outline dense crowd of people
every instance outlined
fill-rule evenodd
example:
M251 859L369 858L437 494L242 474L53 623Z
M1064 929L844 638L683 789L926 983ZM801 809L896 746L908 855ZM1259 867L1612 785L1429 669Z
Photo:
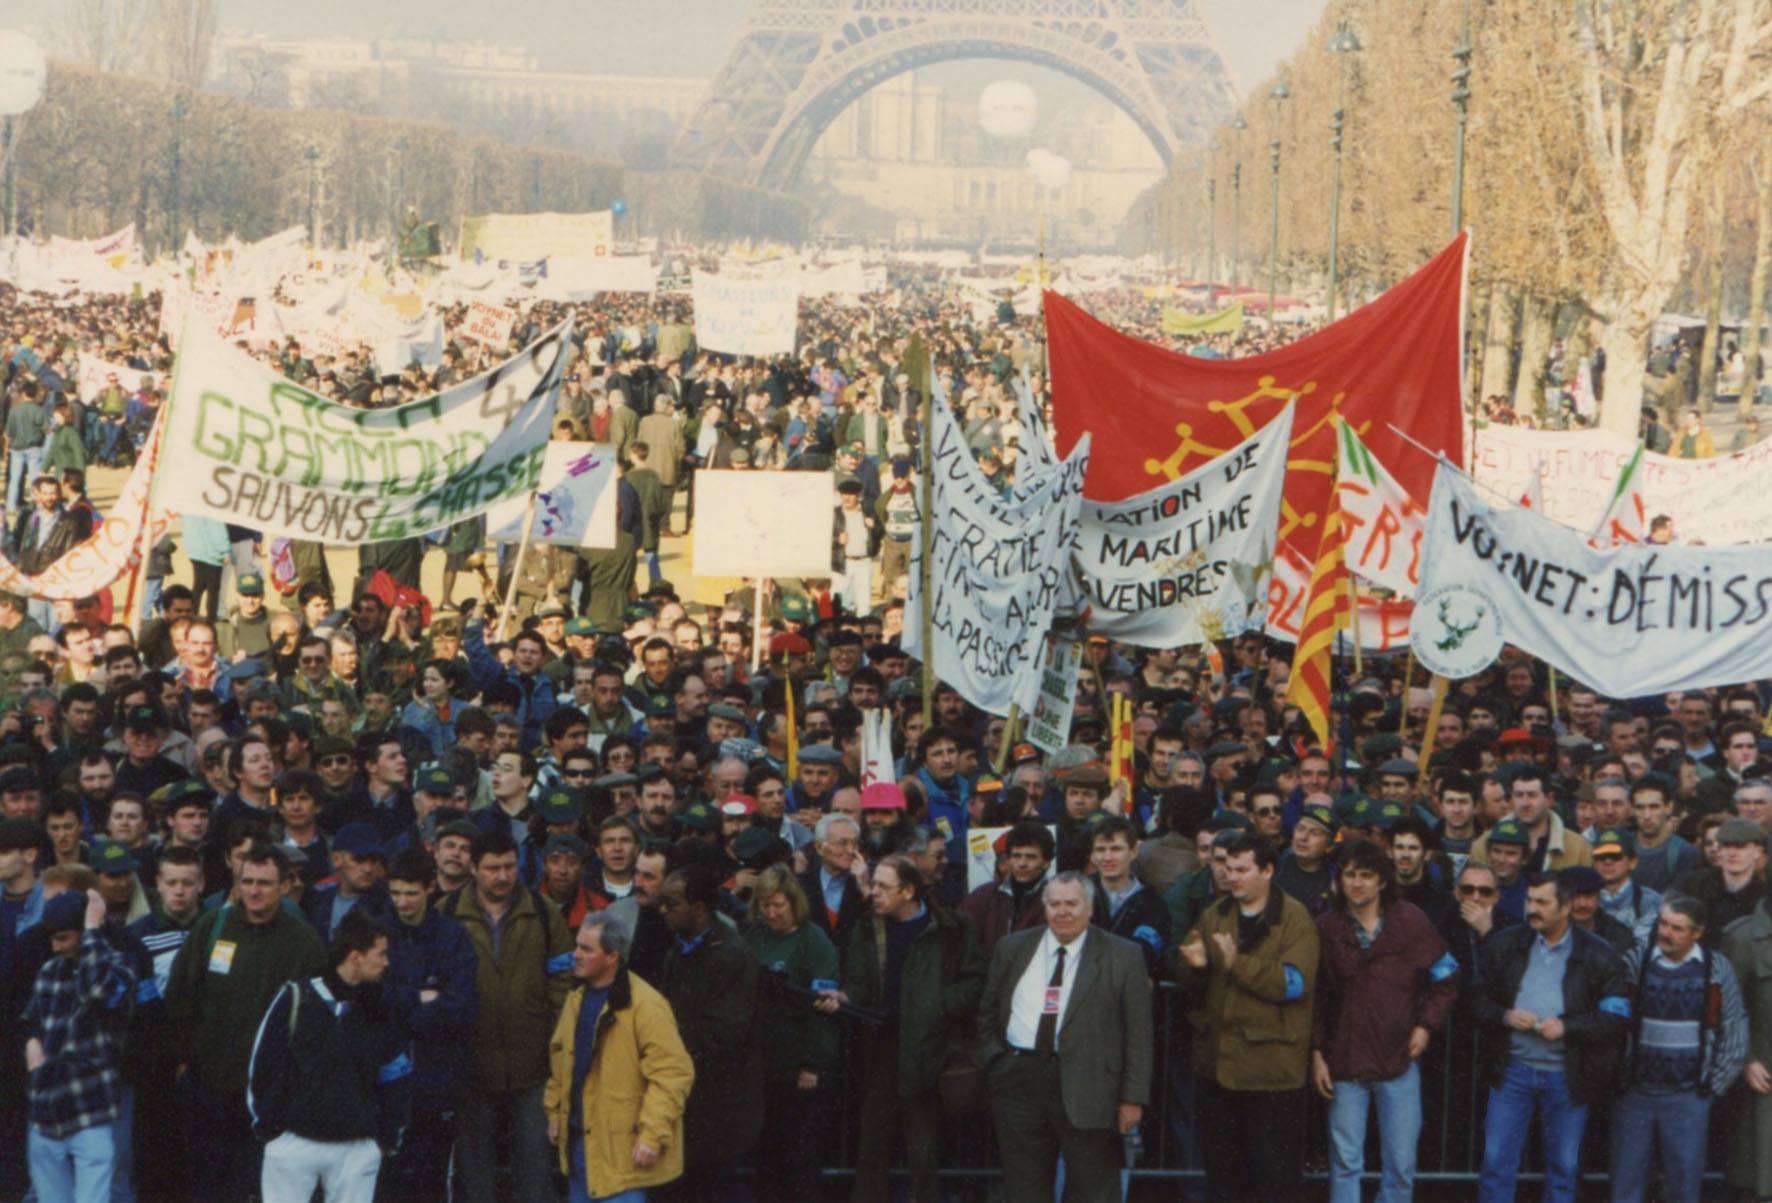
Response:
M1208 1200L1299 1198L1309 1169L1326 1171L1331 1199L1409 1198L1421 1159L1477 1174L1481 1199L1512 1199L1521 1170L1544 1173L1546 1199L1572 1199L1584 1168L1609 1174L1613 1198L1696 1199L1707 1167L1746 1197L1772 1198L1772 930L1765 880L1772 780L1765 688L1607 699L1518 654L1455 686L1441 709L1399 659L1339 672L1331 748L1283 700L1292 649L1253 632L1208 648L1137 649L1090 636L1067 745L1049 756L902 651L924 383L953 406L986 477L1008 487L1020 453L1018 407L1045 398L1037 320L1008 306L982 316L909 271L886 294L804 306L801 355L758 363L698 352L683 298L529 306L513 345L571 316L576 347L557 404L557 433L619 448L619 546L607 551L491 549L478 521L429 539L359 547L352 581L332 577L350 549L268 544L257 532L187 517L178 528L190 584L164 541L144 565L145 609L0 596L0 1200L349 1200L524 1199L818 1199L826 1165L853 1169L853 1199L886 1200L895 1164L918 1201L942 1194L942 1168L1000 1169L1009 1199L1120 1199L1128 1166L1201 1171ZM0 313L14 561L35 572L78 541L60 525L96 519L83 471L139 451L171 379L154 301L5 294ZM715 604L660 576L663 541L694 530L687 481L708 468L834 470L840 482L829 579L748 582ZM249 349L289 377L353 406L393 405L486 370L502 352L452 335L438 364L391 370L364 347L332 359L285 340ZM1131 700L1134 761L1124 780L1111 774L1108 695ZM885 712L893 779L863 781L862 727ZM79 396L82 355L141 373ZM419 579L432 549L444 560L440 595Z

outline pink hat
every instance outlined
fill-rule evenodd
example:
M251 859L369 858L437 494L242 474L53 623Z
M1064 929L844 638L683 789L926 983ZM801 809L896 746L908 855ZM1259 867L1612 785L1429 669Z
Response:
M861 793L860 805L862 810L903 810L907 808L905 796L901 788L897 784L888 782L875 782L865 787Z

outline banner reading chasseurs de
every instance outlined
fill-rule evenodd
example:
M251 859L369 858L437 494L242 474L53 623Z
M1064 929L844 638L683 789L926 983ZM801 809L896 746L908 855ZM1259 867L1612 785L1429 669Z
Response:
M692 289L697 345L702 349L734 354L753 355L793 354L795 347L799 285L797 274L788 273L773 277L749 279L730 275L713 275L697 271L694 275Z
M1219 457L1168 484L1119 502L1084 501L1077 556L1089 597L1091 631L1152 648L1230 638L1261 624L1266 602L1266 578L1272 566L1294 409L1290 404L1260 430Z
M158 502L173 512L206 516L278 535L330 543L360 544L414 537L481 514L499 500L537 488L569 337L564 323L495 370L408 405L374 411L339 405L305 389L193 327L175 376L167 439L173 471L161 473Z
M1609 696L1625 698L1738 683L1772 676L1772 550L1761 546L1708 547L1629 545L1601 550L1588 546L1586 535L1525 508L1493 505L1463 473L1442 464L1437 473L1430 508L1418 598L1454 598L1453 614L1473 626L1485 606L1499 618L1502 638Z

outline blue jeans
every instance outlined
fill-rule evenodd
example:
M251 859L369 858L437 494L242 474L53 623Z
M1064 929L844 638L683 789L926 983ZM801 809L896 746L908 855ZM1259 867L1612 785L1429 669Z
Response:
M1689 1092L1651 1095L1631 1089L1615 1103L1611 1141L1611 1198L1614 1203L1642 1203L1655 1147L1659 1143L1667 1203L1698 1203L1706 1156L1708 1128L1712 1100Z
M585 1178L584 1147L582 1137L572 1141L567 1203L645 1203L647 1196L646 1189L633 1189L611 1196L601 1196L594 1199L588 1196Z
M144 586L140 600L140 617L144 623L150 620L158 614L164 585L164 577L144 577Z
M1544 1203L1573 1203L1578 1182L1580 1145L1588 1108L1571 1104L1565 1072L1533 1067L1516 1056L1509 1059L1501 1084L1490 1088L1484 1136L1484 1157L1479 1179L1478 1203L1512 1203L1529 1126L1537 1110L1545 1153Z
M1360 1203L1369 1110L1376 1104L1383 1174L1377 1198L1378 1203L1407 1203L1411 1199L1421 1127L1419 1064L1412 1061L1408 1069L1393 1079L1373 1082L1335 1080L1328 1119L1331 1150L1330 1203Z
M113 1171L114 1148L111 1125L104 1124L80 1130L69 1137L58 1139L46 1136L34 1125L29 1129L28 1156L31 1181L38 1203L108 1203Z
M32 487L30 482L39 472L43 463L46 448L42 445L33 448L15 449L10 452L8 467L10 483L11 506L15 511L23 509Z
M136 1193L133 1169L135 1098L133 1086L123 1085L120 1092L121 1109L118 1118L112 1123L112 1137L115 1154L113 1176L109 1197L110 1203L135 1203Z

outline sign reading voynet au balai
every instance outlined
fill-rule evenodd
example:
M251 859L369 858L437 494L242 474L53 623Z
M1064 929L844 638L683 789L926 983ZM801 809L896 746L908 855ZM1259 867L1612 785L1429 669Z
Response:
M278 535L330 543L371 543L415 537L479 515L499 500L537 488L570 330L563 322L516 356L485 374L408 405L371 411L339 404L301 387L206 332L192 328L176 369L157 502L174 513L206 516Z

